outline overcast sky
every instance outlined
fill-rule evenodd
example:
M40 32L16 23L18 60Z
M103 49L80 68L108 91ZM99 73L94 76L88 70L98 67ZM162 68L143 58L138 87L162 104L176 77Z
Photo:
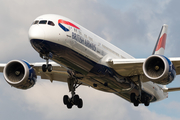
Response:
M179 16L180 8L180 1L176 0L130 0L126 1L122 0L53 0L1 0L0 15L0 60L2 63L6 63L14 59L24 59L30 62L44 61L39 56L37 52L32 48L28 39L28 29L35 18L43 14L58 14L69 18L110 42L117 46L128 53L137 58L145 58L151 55L161 28L163 24L168 24L168 34L165 55L168 57L180 57L180 14ZM68 91L68 87L66 83L56 82L51 83L50 81L38 79L37 84L32 88L28 90L20 90L13 88L5 82L2 73L0 76L0 120L10 120L14 119L23 120L60 120L58 119L65 120L90 120L94 119L105 120L117 120L121 119L126 120L136 119L141 120L150 120L154 119L163 120L176 120L180 119L180 92L169 93L169 98L160 102L150 104L149 108L142 105L136 108L131 104L123 99L113 94L101 92L89 87L81 87L77 89L77 93L83 98L84 106L81 110L75 106L70 110L63 105L62 97L66 94L71 95ZM180 86L180 77L178 77L167 87L176 87Z

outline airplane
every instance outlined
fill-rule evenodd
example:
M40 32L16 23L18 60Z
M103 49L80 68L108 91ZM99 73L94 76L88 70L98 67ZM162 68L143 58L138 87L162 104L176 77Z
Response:
M83 101L77 93L76 95L76 90L80 85L88 86L101 91L112 93L128 101L136 106L143 104L148 107L150 103L162 100L168 97L168 92L179 91L180 88L167 88L166 86L174 80L176 75L180 75L180 57L170 58L164 56L168 25L164 24L161 29L157 42L152 53L148 58L136 59L132 56L105 40L81 26L68 18L54 14L46 14L38 17L34 20L29 30L29 40L32 46L39 54L41 58L45 60L45 62L30 63L24 60L13 60L5 64L0 64L0 72L3 72L3 75L7 83L16 88L25 90L34 86L37 80L37 76L39 76L43 79L47 79L52 82L55 81L66 82L71 96L64 95L63 100L64 106L65 104L69 110L74 105L79 108L83 108Z

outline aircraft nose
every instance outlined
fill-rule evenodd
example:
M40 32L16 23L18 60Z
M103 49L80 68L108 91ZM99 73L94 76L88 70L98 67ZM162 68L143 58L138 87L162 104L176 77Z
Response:
M32 25L29 30L29 40L36 39L41 39L41 40L45 39L45 34L43 30L40 26L36 25Z

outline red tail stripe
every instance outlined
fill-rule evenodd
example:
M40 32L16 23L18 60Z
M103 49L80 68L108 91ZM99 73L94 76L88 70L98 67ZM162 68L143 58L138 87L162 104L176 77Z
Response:
M78 29L81 29L72 23L67 21L65 21L61 19L60 20L59 18L58 23L62 23L68 25L69 25Z
M161 47L165 49L166 40L167 34L165 32L160 39L156 48L156 51L158 51Z

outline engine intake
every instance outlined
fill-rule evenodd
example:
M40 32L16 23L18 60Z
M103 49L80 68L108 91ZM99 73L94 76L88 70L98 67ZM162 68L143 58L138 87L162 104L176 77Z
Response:
M166 85L173 81L176 75L176 72L174 66L170 60L164 56L158 55L153 55L149 57L148 57L144 63L143 66L143 71L147 78L148 78L153 82L160 84Z
M30 88L35 85L37 76L36 75L34 70L27 62L19 60L14 60L7 63L7 64L4 69L3 72L5 80L12 86L20 89L26 89Z

